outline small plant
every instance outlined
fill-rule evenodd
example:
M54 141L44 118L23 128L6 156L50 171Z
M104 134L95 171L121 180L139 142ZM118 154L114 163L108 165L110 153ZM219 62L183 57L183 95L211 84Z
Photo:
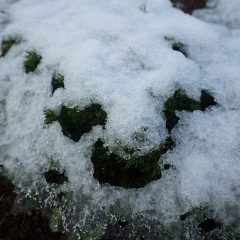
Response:
M24 64L26 74L27 73L34 72L39 64L40 64L42 57L34 50L30 50L32 51L27 51L26 54Z
M95 143L91 158L93 164L94 170L94 178L98 180L101 183L107 183L113 186L118 186L126 188L138 188L143 187L147 184L157 179L161 178L161 168L158 163L160 156L167 152L170 148L171 150L174 146L174 142L170 138L166 140L165 144L161 144L159 148L145 155L141 156L137 156L133 154L127 159L120 156L115 153L109 151L108 147L104 147L104 143L100 140ZM127 151L128 153L135 152L131 149Z
M180 118L176 116L175 111L183 111L183 110L191 112L198 110L204 111L207 107L213 106L217 104L214 99L215 98L209 94L206 90L202 90L201 93L200 101L197 101L191 98L186 95L185 91L184 91L180 89L176 91L175 91L174 95L168 99L165 103L164 108L164 112L166 120L166 127L170 133L174 127L178 122Z
M54 73L52 77L52 83L51 81L52 85L52 94L54 93L56 89L60 88L64 88L64 76L59 73Z
M59 121L60 125L61 125L63 134L68 137L77 142L81 137L84 133L91 131L92 127L97 125L101 125L104 126L106 122L107 116L106 112L102 109L101 105L96 103L92 103L90 106L86 107L82 110L76 107L72 108L63 105L61 108L59 115L57 115L54 111L47 109L44 110L45 116L45 123L49 124L55 121Z
M13 45L19 44L20 43L20 39L15 37L8 37L10 38L3 39L1 43L1 55L2 57L6 55Z

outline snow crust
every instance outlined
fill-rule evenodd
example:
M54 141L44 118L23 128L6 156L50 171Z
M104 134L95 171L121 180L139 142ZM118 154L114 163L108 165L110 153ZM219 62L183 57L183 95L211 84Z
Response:
M237 0L225 1L219 0L214 8L197 11L191 16L173 8L168 0L147 0L145 13L142 9L143 0L109 0L105 1L87 0L70 1L66 0L21 0L16 2L0 0L0 10L7 11L7 15L0 12L0 39L6 36L15 35L22 37L22 42L12 48L4 58L0 58L0 162L13 174L15 183L26 189L40 181L45 182L41 175L47 168L51 159L57 159L67 172L69 182L61 188L73 191L79 204L83 195L88 196L87 207L108 206L118 200L125 202L136 212L149 213L165 221L175 221L180 214L202 204L210 205L223 221L232 220L226 209L234 206L236 217L239 217L240 147L240 38L239 4ZM139 147L145 151L153 149L168 136L163 113L164 102L179 88L184 89L190 97L198 99L202 89L206 89L213 94L218 104L204 112L179 112L180 121L171 134L177 146L165 156L164 162L174 164L174 168L164 173L162 178L138 190L127 190L106 185L102 187L93 177L93 168L90 159L92 145L101 137L111 146L121 142L134 147ZM48 126L44 124L43 108L59 109L63 105L84 107L88 105L92 100L99 102L108 114L106 129L96 126L77 143L62 135L61 126L57 122ZM42 61L35 73L25 74L23 67L25 50L35 49L42 55ZM51 76L56 70L65 76L65 89L58 89L51 96ZM187 45L188 58L179 52L172 50L170 43L165 40L165 36L173 38ZM147 128L144 145L133 140L134 133Z

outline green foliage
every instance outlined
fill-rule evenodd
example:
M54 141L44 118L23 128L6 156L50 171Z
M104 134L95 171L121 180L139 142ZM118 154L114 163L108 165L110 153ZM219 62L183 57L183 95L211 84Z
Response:
M91 158L94 168L94 178L98 180L101 183L107 183L113 186L118 186L126 188L138 188L143 187L150 182L159 179L161 176L161 169L158 163L160 156L165 153L174 146L174 143L170 138L166 140L165 144L161 144L158 149L151 152L145 155L141 156L132 156L128 159L125 159L116 154L109 151L107 147L104 147L104 143L100 140L95 143L93 151ZM130 149L128 152L132 152Z
M45 122L46 124L50 124L53 123L53 122L58 120L58 115L53 110L49 109L45 109L43 110L45 117Z
M1 43L1 56L5 56L11 48L12 46L20 43L20 39L15 37L8 37L10 38L3 39Z
M180 89L176 91L175 91L174 95L169 98L165 103L164 108L164 112L166 120L166 126L169 132L171 132L171 131L178 122L180 118L176 116L175 111L180 111L184 110L187 111L192 112L196 110L200 110L203 111L210 106L212 106L216 105L216 103L213 96L210 95L207 91L203 90L201 93L200 101L197 101L191 98L186 95L185 91L184 91Z
M35 51L37 50L30 50L32 51L27 51L26 54L24 64L26 74L27 73L34 72L39 64L40 64L42 58L41 55L40 55Z
M52 83L51 81L52 85L52 94L54 93L56 89L60 88L64 88L64 76L59 73L54 73L52 77Z

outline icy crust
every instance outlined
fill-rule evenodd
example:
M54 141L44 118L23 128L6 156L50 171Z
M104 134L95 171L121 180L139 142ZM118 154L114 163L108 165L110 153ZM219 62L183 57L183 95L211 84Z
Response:
M107 208L119 201L133 212L145 214L156 218L165 223L178 221L180 215L201 204L210 206L220 221L227 222L237 220L239 216L239 155L240 139L239 126L240 78L239 65L240 59L239 32L213 26L173 8L168 0L147 1L145 11L141 7L144 1L138 0L113 0L105 1L83 0L69 2L68 0L34 2L29 0L21 0L11 6L10 15L11 21L0 34L1 39L7 36L21 36L21 43L12 47L4 57L0 59L0 101L0 162L14 175L14 182L26 196L41 198L41 205L54 205L55 198L61 192L73 192L73 209L63 207L65 229L77 222L83 225L88 222L93 210L103 207ZM91 159L93 145L100 139L104 141L106 147L112 149L123 145L138 150L143 154L150 152L169 137L164 114L164 104L179 89L183 89L189 97L198 101L203 89L212 93L218 105L211 107L204 112L197 110L191 112L175 111L180 120L172 130L171 135L177 146L169 151L159 160L159 164L171 164L173 167L163 173L161 178L139 189L126 189L99 183L93 176L94 171ZM44 123L44 109L49 108L59 113L62 106L83 109L92 102L100 103L107 115L107 121L104 128L99 125L92 127L91 131L84 134L75 142L63 134L59 123L55 122L50 125ZM49 169L49 163L53 160L57 161L69 180L54 188L46 182L45 174ZM34 72L26 72L24 66L27 51L37 51L42 58ZM55 72L60 72L64 77L64 88L58 88L52 95L52 77ZM173 46L173 41L180 42L184 48L184 53ZM234 209L234 215L229 213L228 209ZM100 225L104 225L104 220L98 220ZM232 0L229 4L234 8L235 4ZM136 137L140 135L142 140Z
M240 10L239 1L237 0L231 0L227 1L223 0L208 0L207 4L207 8L205 9L198 10L194 12L194 16L195 16L205 21L217 24L225 25L227 27L231 29L239 29L240 27L240 13L239 15Z

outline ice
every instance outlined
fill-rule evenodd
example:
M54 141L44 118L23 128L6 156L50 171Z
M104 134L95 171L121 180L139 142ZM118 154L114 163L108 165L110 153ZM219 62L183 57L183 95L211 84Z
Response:
M12 47L5 57L0 57L0 161L14 177L14 183L26 190L46 184L42 173L47 169L51 159L56 159L65 170L69 180L61 189L74 192L77 206L85 210L85 214L94 210L95 206L109 206L119 200L123 202L137 213L149 214L165 222L175 221L183 212L204 204L211 207L223 222L232 217L224 213L231 207L236 208L234 220L239 217L240 145L240 82L240 58L239 5L237 0L225 1L216 1L216 7L196 11L192 16L172 7L169 0L121 0L108 0L104 1L88 0L69 1L65 0L50 0L34 1L30 0L8 1L1 0L0 15L0 39L10 36L21 36L21 43ZM144 152L151 151L168 137L163 110L165 101L179 89L185 90L189 97L199 100L202 90L208 90L219 104L204 111L176 112L181 119L172 131L171 135L177 146L161 159L164 163L170 163L175 167L163 172L162 178L149 184L144 188L128 190L101 184L93 176L93 167L90 159L93 144L100 138L111 148L124 144ZM78 106L81 110L92 102L100 103L107 114L107 122L105 128L95 125L90 132L83 135L79 141L75 142L63 135L61 127L57 121L49 125L44 123L44 109L48 108L58 112L63 104L69 107ZM24 62L26 51L35 50L43 57L34 73L24 73ZM64 75L64 88L58 88L52 96L51 78L56 71ZM173 51L169 38L182 43L186 47L187 57L179 51ZM144 135L144 142L138 141L133 137L139 132ZM80 201L83 197L87 199L85 205Z

